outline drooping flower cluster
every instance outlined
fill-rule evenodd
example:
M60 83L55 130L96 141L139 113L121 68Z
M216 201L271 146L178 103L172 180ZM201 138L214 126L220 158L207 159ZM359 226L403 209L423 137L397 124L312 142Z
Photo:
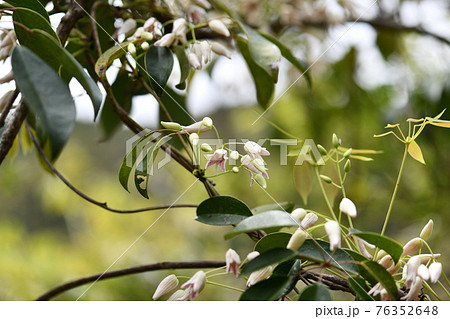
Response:
M202 271L197 271L188 281L182 285L180 290L178 290L170 296L168 300L175 301L184 301L193 300L203 289L205 285L206 281L206 274ZM175 289L179 283L178 278L172 274L163 279L158 286L152 298L156 300Z

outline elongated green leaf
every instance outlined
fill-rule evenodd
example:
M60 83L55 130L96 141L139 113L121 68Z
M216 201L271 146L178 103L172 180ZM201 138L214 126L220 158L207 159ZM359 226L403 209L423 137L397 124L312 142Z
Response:
M100 56L95 65L95 71L100 78L104 78L107 70L110 67L114 60L122 57L127 54L127 48L129 44L133 42L134 41L126 41L122 43L113 47L112 47L106 51Z
M275 232L277 233L272 233L265 236L260 239L256 244L254 250L259 252L262 253L269 250L276 248L286 248L291 236L291 234L282 232Z
M369 295L365 289L365 281L359 277L353 276L355 277L349 277L347 280L349 284L350 288L351 288L358 298L359 300L366 301L371 301L375 300L374 298Z
M36 54L47 62L52 61L62 66L64 72L71 77L75 77L88 93L92 101L94 108L94 113L96 118L102 102L102 93L92 78L84 71L82 67L70 53L60 45L61 44L57 41L46 32L36 29L32 29L32 35L42 48Z
M298 299L298 301L331 301L332 297L330 292L328 288L322 284L318 283L309 286L304 289L303 290L300 295Z
M295 205L295 203L291 202L283 202L281 203L277 203L264 205L253 208L252 211L255 214L259 214L259 213L271 210L276 210L280 209L285 211L289 213L294 209Z
M257 283L246 290L241 296L239 300L242 301L269 301L276 300L282 297L285 291L287 286L291 285L291 278L278 276L276 277L270 278Z
M241 271L241 276L246 276L257 270L276 264L289 260L295 257L297 255L294 251L284 248L277 248L267 251L259 255L259 256L252 260L243 267Z
M31 51L25 47L16 47L13 52L12 57L12 65L17 85L29 107L39 119L44 128L49 140L51 149L51 159L55 161L71 134L74 127L76 115L74 102L68 88L58 75L43 61Z
M373 261L368 261L360 263L362 267L363 267L384 287L393 301L399 299L399 295L397 287L393 278L386 270L384 267Z
M26 8L31 10L39 14L49 22L50 22L49 16L47 11L46 11L44 6L38 1L34 0L4 0L8 3L12 5L17 8L19 7L22 8Z
M180 80L178 84L177 83L176 88L182 90L186 89L186 83L187 79L189 76L191 68L188 60L187 57L184 46L178 45L177 46L173 46L172 49L174 52L177 58L178 62L180 66Z
M374 286L377 282L376 278L373 277L365 268L358 264L357 263L358 271L359 275L360 275L366 280ZM367 258L360 254L356 252L349 249L342 249L351 256L353 260L357 261L358 262L362 262L369 261Z
M240 222L234 229L233 231L225 235L225 239L230 239L240 234L245 233L251 232L257 230L262 230L271 231L276 230L283 227L292 226L298 226L296 220L292 218L289 214L283 211L275 210L264 212L254 216L249 217Z
M294 165L293 170L293 174L294 184L297 191L300 195L302 199L304 204L307 205L308 197L312 189L312 177L311 170L310 166L305 163L302 165Z
M148 143L144 146L141 155L140 153L141 160L138 156L138 160L136 162L136 166L134 176L135 187L142 196L148 199L148 187L150 175L153 175L153 165L156 157L161 145L158 140L157 142Z
M354 235L357 236L371 244L372 244L386 251L393 259L395 264L398 262L403 252L403 247L397 242L387 237L379 235L380 234L369 232L353 232Z
M164 90L173 68L174 60L172 51L168 47L151 46L148 50L145 57L145 64L146 70L150 78L150 83L153 89L159 97L164 93Z
M301 266L301 260L297 259L291 259L290 260L280 263L278 266L277 265L273 271L272 276L282 276L297 277L299 274L302 267Z
M408 147L408 152L412 158L413 158L417 161L425 165L425 163L421 149L414 139L413 141L411 141Z
M198 207L196 220L202 223L213 225L230 225L237 224L247 217L252 216L252 213L245 203L233 197L227 196L216 196L203 201Z
M318 263L322 263L327 262L330 260L330 264L334 267L344 270L348 272L357 273L359 268L353 263L350 261L354 261L348 253L341 249L337 249L334 253L329 250L329 243L324 241L318 240L307 239L301 247L297 251L297 256L300 258L310 260Z
M129 178L135 165L139 155L141 154L143 149L147 143L150 138L151 140L153 131L144 135L140 138L137 141L133 146L131 151L127 153L123 161L119 170L119 181L124 188L126 190L129 192L128 184Z
M248 41L249 51L254 61L260 66L271 76L274 83L278 82L278 76L279 66L281 59L281 53L279 47L259 34L259 33L250 27L242 23L239 23L248 37Z
M281 53L281 55L294 65L302 74L305 78L309 86L311 87L312 83L311 76L309 72L308 71L308 65L302 60L294 56L289 48L287 47L276 38L271 35L261 32L259 32L259 34L274 44L278 47Z
M262 107L267 108L273 97L275 89L275 85L273 80L270 74L266 72L266 70L254 61L249 49L248 41L240 37L237 37L237 43L238 47L248 66L253 78L256 90L258 104L259 103Z

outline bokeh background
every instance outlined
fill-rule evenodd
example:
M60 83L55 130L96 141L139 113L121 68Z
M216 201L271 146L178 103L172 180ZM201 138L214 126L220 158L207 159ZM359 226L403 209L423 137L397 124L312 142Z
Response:
M434 116L450 106L450 46L431 37L406 32L377 32L369 25L359 24L346 31L348 25L322 29L314 28L304 32L294 28L283 31L280 39L311 63L317 60L311 70L314 85L309 89L303 79L284 92L300 75L286 61L282 61L280 82L277 88L278 102L264 115L268 120L301 139L310 138L327 148L331 147L331 134L336 133L346 147L380 150L372 162L352 161L352 169L347 181L347 195L357 204L358 216L354 222L357 229L380 232L399 168L404 145L391 136L377 139L372 135L385 132L383 128L387 123L403 123L410 117ZM31 300L58 284L80 277L105 271L164 211L157 211L124 215L111 213L82 200L54 176L43 169L23 130L15 148L0 168L0 300ZM156 172L150 182L150 199L146 200L135 193L127 193L119 184L117 173L125 153L125 142L133 135L123 127L107 139L98 123L93 123L89 104L74 84L73 91L77 99L79 121L73 136L55 165L77 188L114 208L130 209L174 202L194 181L193 177L175 163L171 163ZM450 234L450 175L449 130L428 126L417 141L423 150L426 166L407 158L404 175L386 234L403 244L417 235L431 217L436 223L430 243L434 251L440 253L445 272L450 275ZM263 110L255 104L253 83L242 59L236 53L231 60L220 58L207 69L196 73L190 84L190 92L186 97L188 109L198 120L207 115L211 117L223 138L244 138L255 140L262 138L290 138L262 119L252 125ZM195 208L169 209L110 270L163 261L223 260L226 250L231 247L243 257L253 249L254 243L243 235L227 242L222 237L230 228L208 226L195 221ZM286 166L280 165L279 148L265 144L272 154L267 159L270 177L267 190L269 196L257 186L251 187L248 172L222 176L214 179L221 194L237 197L252 207L275 202L292 201L298 206L326 213L325 205L315 181L307 203L303 202L294 185L292 159ZM82 300L150 300L156 286L171 271L159 271L98 282L83 296ZM401 8L406 23L438 21L442 25L437 31L450 38L448 5L443 1L423 1L428 11L421 11L423 4L412 5L412 1L397 1L398 5L391 10ZM133 101L132 117L152 130L158 126L158 109L150 96L138 96ZM198 300L236 300L240 293L208 285ZM196 182L177 203L198 203L208 197L202 185ZM74 300L84 292L87 285L58 296L59 300ZM217 281L242 288L245 283L226 276ZM319 59L320 55L339 37L338 42ZM194 271L176 271L177 274L191 275ZM450 119L446 112L442 118Z

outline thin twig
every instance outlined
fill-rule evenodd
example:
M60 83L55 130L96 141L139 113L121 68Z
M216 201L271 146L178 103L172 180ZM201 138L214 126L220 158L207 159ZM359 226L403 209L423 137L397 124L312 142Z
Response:
M141 273L158 270L171 269L189 269L212 268L217 268L225 266L225 261L193 261L191 262L163 262L133 267L92 275L68 282L56 287L45 293L36 299L38 301L42 301L49 300L62 293L69 290L86 284L92 282L113 278L129 275Z
M0 164L2 163L11 148L18 133L22 124L26 117L28 113L28 108L24 102L22 101L16 109L11 119L6 126L1 136L0 141Z
M16 89L9 98L7 102L0 115L0 128L3 127L7 116L9 113L13 105L13 104L17 97L19 93L20 92Z
M122 210L109 207L106 202L100 202L83 193L69 182L53 165L46 156L36 139L31 130L27 122L25 122L27 131L32 141L39 153L42 158L47 165L64 184L79 196L85 200L91 203L104 209L115 213L126 214L137 213L146 211L157 210L172 208L179 208L196 207L199 205L193 204L182 204L164 205L160 205L130 210Z

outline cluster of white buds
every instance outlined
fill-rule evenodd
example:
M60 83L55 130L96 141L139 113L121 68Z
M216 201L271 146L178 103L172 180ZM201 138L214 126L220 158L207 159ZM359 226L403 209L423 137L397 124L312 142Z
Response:
M267 184L265 179L270 179L267 173L267 169L263 160L261 156L267 156L271 153L265 149L267 148L262 147L258 144L252 141L249 141L244 144L244 150L248 153L241 158L241 162L242 166L246 168L250 172L251 178L251 186L255 180L262 188L266 188Z
M188 281L182 285L180 290L178 290L174 293L167 299L170 301L180 301L193 300L203 289L205 285L206 281L206 274L202 271L197 271ZM179 283L178 278L172 274L163 279L158 286L152 298L156 300L175 289Z
M158 38L162 37L162 24L156 18L152 17L145 21L145 22L143 26L136 29L135 33L133 35L129 40L136 40L141 39L146 41L150 41L154 39L154 38ZM131 22L128 23L131 25Z
M17 40L15 32L12 30L5 30L1 33L0 38L0 42L1 40L0 47L0 61L4 61L5 60L11 55L12 51L16 45Z
M191 66L196 69L201 69L203 64L206 64L210 62L212 58L211 50L211 46L208 41L204 40L206 41L200 41L196 42L192 45L190 49L190 53L188 55L188 60Z

